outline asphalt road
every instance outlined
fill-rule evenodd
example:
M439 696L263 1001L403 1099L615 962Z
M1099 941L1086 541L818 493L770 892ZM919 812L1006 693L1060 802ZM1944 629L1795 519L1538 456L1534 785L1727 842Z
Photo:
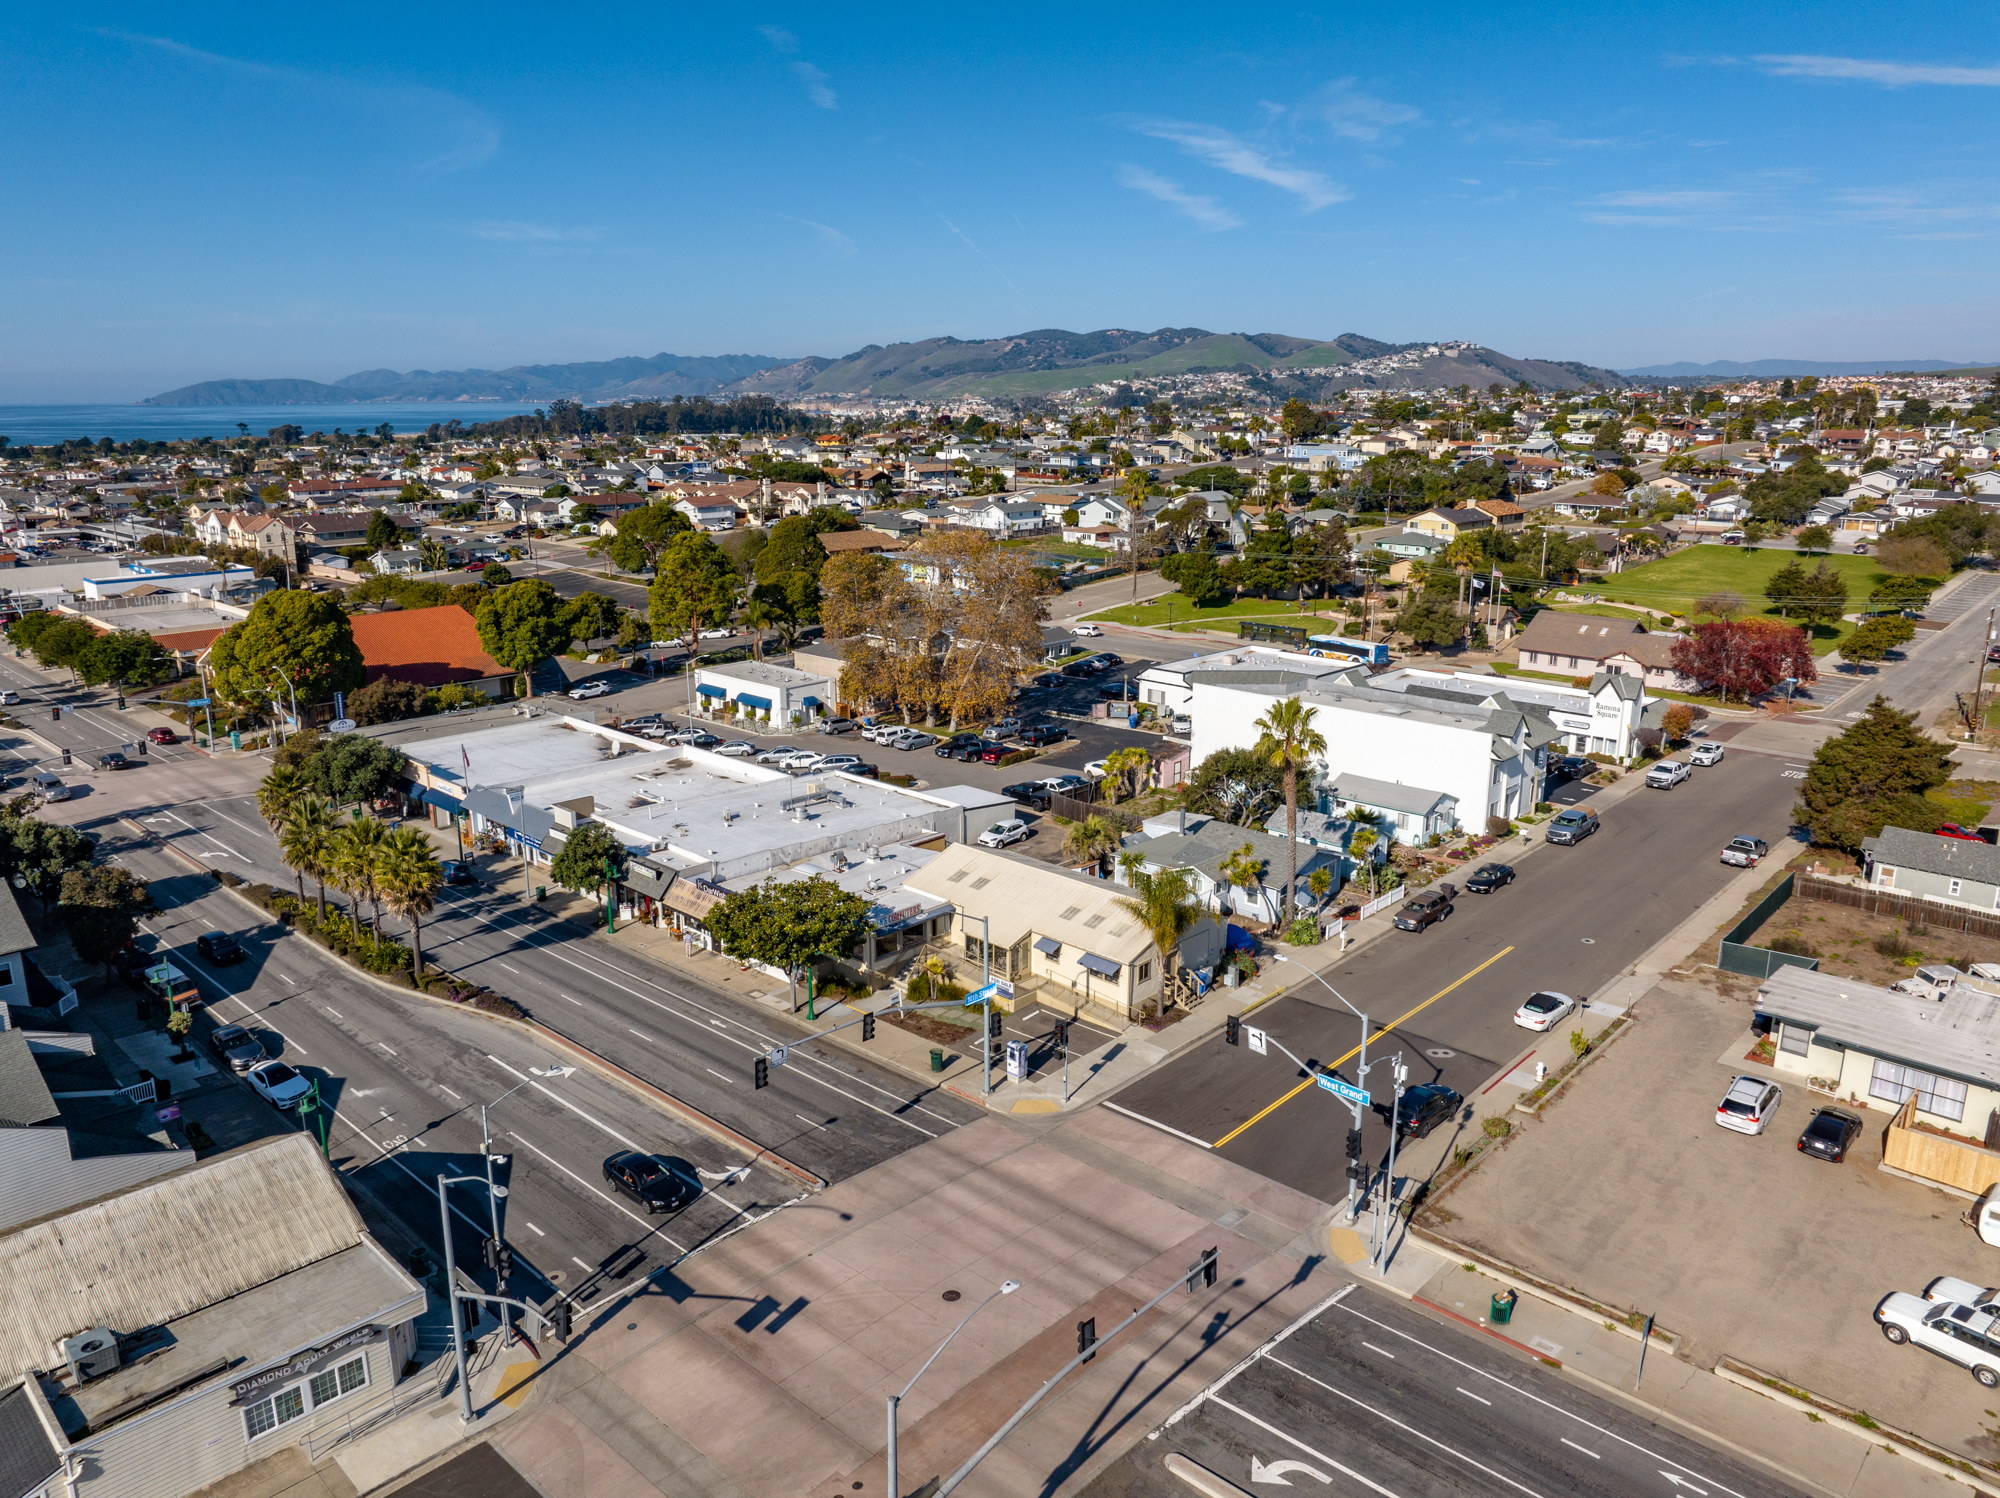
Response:
M1599 833L1572 847L1539 845L1516 863L1516 883L1486 896L1459 894L1452 917L1420 933L1386 931L1325 970L1325 980L1371 1020L1368 1087L1379 1102L1388 1096L1387 1069L1374 1066L1400 1050L1412 1085L1438 1081L1468 1097L1513 1066L1535 1039L1511 1020L1516 1007L1536 990L1553 989L1581 998L1594 995L1736 874L1716 857L1728 839L1743 832L1767 838L1776 852L1788 837L1795 780L1805 762L1740 749L1671 791L1637 790L1605 808ZM1343 1139L1351 1114L1274 1050L1261 1057L1216 1035L1116 1094L1117 1104L1261 1173L1327 1201L1345 1198ZM1256 1010L1250 1020L1304 1060L1328 1066L1355 1083L1360 1020L1310 977ZM1372 1115L1364 1127L1364 1153L1375 1160L1386 1156L1388 1132Z
M510 1157L496 1175L509 1194L500 1202L502 1234L516 1249L515 1294L540 1303L558 1292L584 1304L801 1195L797 1182L769 1166L748 1166L738 1154L585 1068L549 1079L535 1077L568 1059L517 1027L436 1006L368 983L304 937L286 935L164 849L112 823L98 827L104 856L148 881L161 912L143 924L151 945L196 979L207 1004L196 1025L197 1046L215 1024L240 1023L259 1034L268 1049L314 1080L334 1113L326 1140L330 1160L438 1253L442 1247L437 1182L441 1176L485 1174L479 1105L489 1103L495 1150ZM629 1149L671 1158L690 1185L691 1201L666 1215L652 1216L605 1188L601 1165L606 1155ZM478 1243L491 1229L484 1183L452 1188L454 1247L460 1265L486 1284ZM195 938L215 929L238 935L246 959L220 968L197 954Z
M1352 1287L1294 1333L1212 1388L1194 1412L1138 1445L1086 1489L1089 1498L1184 1498L1192 1489L1166 1469L1169 1456L1191 1460L1249 1493L1277 1487L1394 1498L1569 1494L1615 1498L1790 1498L1801 1491L1664 1425L1653 1423L1520 1354L1361 1287Z

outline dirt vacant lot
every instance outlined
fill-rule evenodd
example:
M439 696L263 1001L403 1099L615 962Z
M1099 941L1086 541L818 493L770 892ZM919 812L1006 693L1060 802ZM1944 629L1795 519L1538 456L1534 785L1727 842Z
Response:
M1741 1060L1754 992L1746 980L1729 985L1663 982L1634 1007L1636 1022L1557 1104L1438 1203L1437 1231L1611 1306L1649 1312L1683 1337L1683 1353L1707 1368L1725 1354L1979 1459L2000 1458L2000 1403L1960 1368L1913 1347L1890 1346L1872 1321L1872 1309L1889 1290L1918 1291L1945 1272L1985 1285L2000 1283L2000 1255L1958 1222L1963 1200L1878 1171L1887 1113L1868 1113L1869 1128L1845 1164L1827 1165L1797 1151L1795 1142L1813 1107L1804 1086L1784 1078L1785 1101L1764 1136L1746 1137L1716 1126L1714 1110L1732 1072L1757 1070Z

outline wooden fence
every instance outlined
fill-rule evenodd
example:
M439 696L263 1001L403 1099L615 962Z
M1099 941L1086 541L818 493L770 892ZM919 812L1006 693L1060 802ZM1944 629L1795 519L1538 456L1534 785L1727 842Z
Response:
M1072 791L1052 796L1050 810L1053 815L1067 818L1072 821L1081 821L1095 814L1095 806L1099 799L1098 786L1093 784L1076 788Z
M1912 1127L1916 1100L1914 1096L1906 1099L1888 1128L1884 1151L1884 1165L1979 1197L2000 1182L2000 1153Z
M1797 875L1795 892L1799 898L1818 900L1897 919L1913 919L1933 930L1958 932L2000 939L2000 913L1986 912L1940 899L1851 884L1806 874Z

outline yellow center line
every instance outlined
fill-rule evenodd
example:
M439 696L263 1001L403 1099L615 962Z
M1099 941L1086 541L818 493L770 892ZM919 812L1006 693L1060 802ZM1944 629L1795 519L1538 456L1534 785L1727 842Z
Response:
M1393 1021L1377 1030L1369 1039L1370 1043L1380 1039L1514 950L1510 945ZM1239 1126L1213 1143L1212 1148L1220 1148L1233 1140L1307 1088L1316 1085L1316 1077L1308 1077ZM1334 1070L1359 1054L1362 1047L1357 1046L1331 1063L1322 1066L1322 1072Z

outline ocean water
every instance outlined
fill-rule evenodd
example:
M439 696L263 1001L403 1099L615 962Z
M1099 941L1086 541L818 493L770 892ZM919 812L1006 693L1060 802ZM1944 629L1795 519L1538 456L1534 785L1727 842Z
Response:
M400 434L456 419L468 426L537 410L537 405L492 401L435 403L392 402L319 405L210 406L72 405L0 405L0 433L14 446L44 445L74 438L163 441L208 437L220 439L240 437L239 422L255 437L262 437L279 425L296 425L310 432L373 430L386 421Z

